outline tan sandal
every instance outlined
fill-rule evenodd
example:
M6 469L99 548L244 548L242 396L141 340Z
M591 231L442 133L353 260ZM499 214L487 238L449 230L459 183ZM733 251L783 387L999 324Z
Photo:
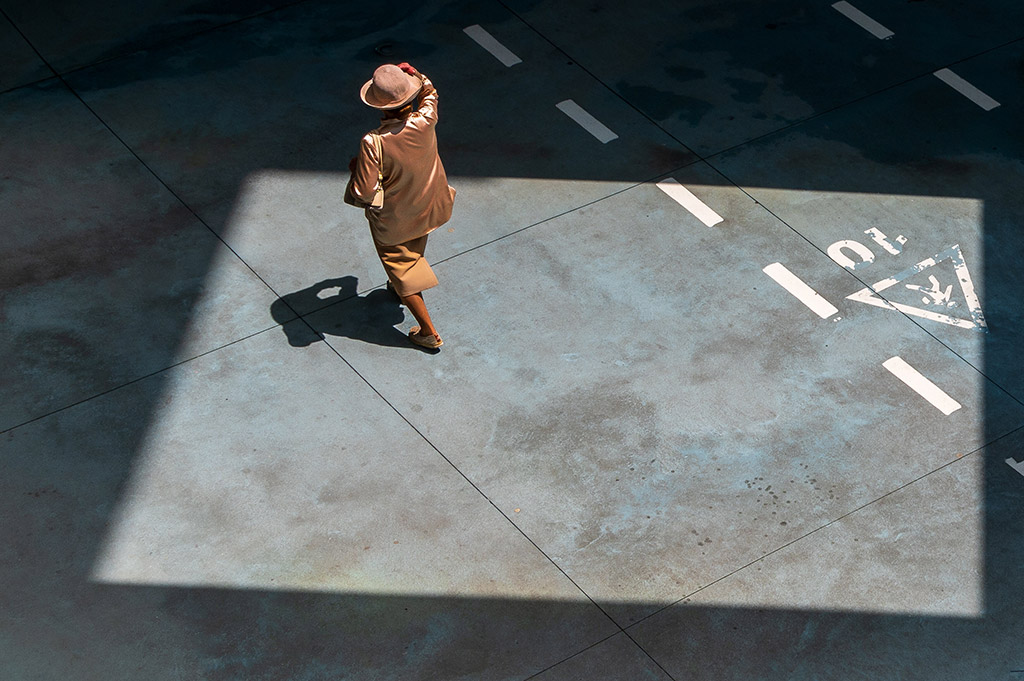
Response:
M436 349L443 345L443 341L438 334L424 335L419 335L420 327L416 326L409 330L409 340L416 345L429 349Z
M409 332L409 340L416 344L429 350L435 350L445 343L438 334L433 334L426 336L420 336L420 327L413 327Z

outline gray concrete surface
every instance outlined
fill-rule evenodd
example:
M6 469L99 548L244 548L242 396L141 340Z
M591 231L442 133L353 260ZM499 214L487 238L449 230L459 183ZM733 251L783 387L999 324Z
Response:
M0 3L0 202L5 249L1 270L0 678L9 679L1018 679L1023 672L1021 564L1024 559L1024 318L1022 314L1024 38L1018 2L852 2L894 34L883 41L826 2L438 2L351 6L327 2ZM441 94L440 148L458 197L454 219L431 236L428 251L442 284L426 298L446 344L438 354L420 351L403 337L413 320L386 290L361 213L341 203L349 155L375 118L356 98L357 88L380 62L410 61L433 78ZM835 307L821 318L763 271L778 262ZM947 415L882 365L899 356L930 382L924 393L959 404ZM555 106L570 98L618 136L604 144ZM523 61L507 68L462 30L478 23ZM658 186L671 178L722 218L710 226ZM984 108L933 74L947 68L1000 104Z
M0 19L0 91L5 91L52 75L52 73L10 22L5 19Z

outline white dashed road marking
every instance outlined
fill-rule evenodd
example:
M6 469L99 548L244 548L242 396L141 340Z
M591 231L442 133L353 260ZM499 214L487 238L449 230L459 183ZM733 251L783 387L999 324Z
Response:
M882 363L885 368L947 416L960 409L962 405L957 402L900 357L896 356Z
M966 97L986 111L989 111L1001 105L995 100L961 77L957 75L948 69L942 69L934 73L935 76Z
M464 28L464 32L471 38L500 61L508 68L516 64L521 63L521 59L502 44L483 28L479 25L475 25Z
M707 226L711 227L723 221L723 218L694 195L685 187L672 178L668 178L656 184L658 187Z
M762 269L765 273L814 312L822 319L826 319L837 313L838 309L780 263L776 262Z
M570 99L557 104L556 107L589 132L601 142L606 143L618 138L618 135L613 132L572 100Z
M832 7L877 38L882 39L886 39L893 36L894 32L890 30L862 12L851 5L849 2L841 1L833 4Z

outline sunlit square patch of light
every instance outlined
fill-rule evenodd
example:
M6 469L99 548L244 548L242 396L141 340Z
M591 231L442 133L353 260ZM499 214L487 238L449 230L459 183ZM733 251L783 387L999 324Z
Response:
M322 344L301 355L269 332L175 368L165 379L165 389L92 576L100 582L393 594L462 594L507 598L580 598L559 574L473 490L446 476L451 473L385 404L378 401ZM877 554L865 556L860 536L839 536L857 517L831 525L695 594L692 602L815 609L977 615L982 609L983 554L981 485L976 470L958 497L963 515L950 551L934 553L941 540L911 519L903 529L872 522L861 531ZM821 243L857 239L872 251L874 265L939 249L951 235L979 262L980 202L963 199L793 192L780 196L812 217L815 205L843 206L847 218L883 205L892 217L951 216L950 229L919 233L907 227L885 233L903 249L895 255L867 233L878 220L837 218L819 221ZM258 243L263 206L279 206L282 196L302 196L303 183L316 177L273 173L256 177L230 221L233 233L255 230L249 243ZM736 256L755 260L764 254L743 247L743 223L729 209L744 199L733 187L687 185L725 219L720 237ZM890 597L885 588L913 579L900 570L908 568L941 596L924 602ZM852 545L820 566L815 561L827 554L799 552L823 538ZM694 230L699 223L650 184L650 195L667 202L661 209L668 218L678 208L680 224ZM772 565L776 577L745 589L743 580ZM418 449L417 465L431 469L427 476L394 453ZM337 177L311 191L329 193L334 208L340 184ZM438 475L446 481L422 490L416 482ZM981 352L980 336L968 334L963 342ZM381 441L381 434L400 431L399 444ZM843 264L822 258L827 268L842 273ZM219 280L216 265L209 279L213 296ZM622 592L623 602L644 600ZM497 540L509 554L493 552ZM722 566L723 577L736 566Z

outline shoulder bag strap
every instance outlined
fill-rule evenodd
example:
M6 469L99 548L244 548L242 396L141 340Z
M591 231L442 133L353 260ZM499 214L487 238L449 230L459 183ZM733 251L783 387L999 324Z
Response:
M378 184L383 190L383 158L382 143L380 135L376 134L372 134L378 156Z

